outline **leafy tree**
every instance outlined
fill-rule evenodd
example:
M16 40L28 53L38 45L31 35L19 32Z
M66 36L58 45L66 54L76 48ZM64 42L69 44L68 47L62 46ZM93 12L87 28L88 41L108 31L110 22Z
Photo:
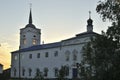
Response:
M97 6L96 11L102 16L103 20L110 19L108 20L116 21L120 20L120 5L119 7L120 3L120 0L102 0L104 1L99 1L99 4Z
M115 53L113 57L113 64L112 62L113 66L110 71L112 72L112 76L114 80L119 80L120 78L118 75L119 75L120 71L120 64L119 66L120 62L120 53L119 55L120 51L120 0L103 0L105 1L101 1L97 6L96 11L101 15L104 20L107 19L111 20L112 22L112 26L108 28L107 33L106 31L107 37L116 42L115 46L116 45Z
M69 67L67 66L61 66L61 69L59 70L58 79L61 80L65 80L65 77L69 75Z
M106 80L106 79L110 80L111 74L108 73L113 66L114 58L113 60L114 56L116 49L115 51L116 44L115 46L116 42L114 41L113 41L104 34L106 33L101 34L103 35L96 36L96 38L91 39L91 42L87 43L83 48L83 59L80 65L80 75L83 80Z
M86 80L120 80L119 73L120 75L120 0L103 0L105 1L100 1L98 5L97 6L96 11L102 16L103 20L110 19L108 20L112 21L112 26L108 27L108 28L106 32L107 33L103 32L102 31L102 35L96 36L97 37L91 39L91 42L89 42L84 46L83 51L83 59L81 63L80 65L79 63L79 73L81 77L81 79Z
M35 78L33 79L38 80L44 80L44 77L42 72L39 71L41 70L37 70L36 73Z
M117 45L119 49L120 41L120 0L103 0L105 1L100 1L99 4L98 4L96 9L97 13L98 13L102 16L103 20L104 20L108 19L112 21L112 26L109 27L106 33L108 35L106 36L112 39L117 42Z

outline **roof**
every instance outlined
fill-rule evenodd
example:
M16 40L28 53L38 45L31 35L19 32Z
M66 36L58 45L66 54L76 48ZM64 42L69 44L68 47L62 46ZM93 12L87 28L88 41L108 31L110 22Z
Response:
M35 25L34 25L31 23L30 23L26 25L25 28L29 28L28 27L32 28L36 28Z
M91 36L100 35L98 33L92 32L82 32L84 33L77 34L76 37L73 37L62 41L72 40L78 38L91 37Z
M30 51L39 50L46 49L59 47L61 46L61 42L55 42L57 43L52 43L40 45L33 46L28 48L21 49L13 52L11 53L24 52Z
M29 27L34 28L36 28L35 25L32 24L32 13L30 8L29 20L29 23L27 24L25 28Z
M71 38L64 40L63 40L59 42L52 43L39 45L34 46L22 49L12 52L13 53L23 52L32 51L39 50L52 48L61 47L62 43L62 41L72 40L77 38L81 38L93 36L98 35L97 33L93 32L82 32L84 33L77 34L76 37Z

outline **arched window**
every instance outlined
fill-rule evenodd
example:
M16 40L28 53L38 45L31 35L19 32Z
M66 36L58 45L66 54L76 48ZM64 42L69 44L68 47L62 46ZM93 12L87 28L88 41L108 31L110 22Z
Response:
M34 46L35 45L37 44L37 40L35 39L34 38L32 42Z
M70 59L70 52L68 51L65 52L66 61L69 61Z
M25 37L23 40L23 44L25 45L27 43Z
M76 61L77 60L77 56L78 52L77 50L73 50L73 60Z

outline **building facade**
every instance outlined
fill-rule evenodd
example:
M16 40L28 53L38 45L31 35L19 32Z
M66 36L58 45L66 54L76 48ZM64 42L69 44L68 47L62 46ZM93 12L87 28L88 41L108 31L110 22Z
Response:
M92 22L93 22L91 18L88 19L87 24L87 31L82 33L78 34L74 37L58 42L46 44L41 44L41 30L37 28L36 27L32 22L32 14L30 9L29 22L25 27L25 28L20 29L20 46L19 50L15 51L11 53L11 77L14 78L20 78L18 77L25 78L33 78L35 77L37 72L39 72L39 71L43 73L45 78L53 79L57 78L58 72L59 69L60 71L61 66L67 66L68 70L68 75L65 77L70 79L74 77L75 77L79 76L74 74L76 74L77 67L76 64L81 62L82 56L81 58L82 52L82 48L89 40L90 42L90 38L96 35L98 33L93 32L93 27Z

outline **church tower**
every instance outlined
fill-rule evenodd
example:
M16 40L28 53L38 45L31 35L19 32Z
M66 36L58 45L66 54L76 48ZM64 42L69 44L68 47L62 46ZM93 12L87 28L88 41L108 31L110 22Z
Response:
M92 26L93 20L91 18L91 12L89 10L89 19L87 21L87 32L93 32L93 24Z
M30 8L29 21L29 22L25 27L25 28L20 29L20 49L26 48L37 45L40 45L41 39L41 30L35 27L35 25L33 25L32 18L32 13Z

